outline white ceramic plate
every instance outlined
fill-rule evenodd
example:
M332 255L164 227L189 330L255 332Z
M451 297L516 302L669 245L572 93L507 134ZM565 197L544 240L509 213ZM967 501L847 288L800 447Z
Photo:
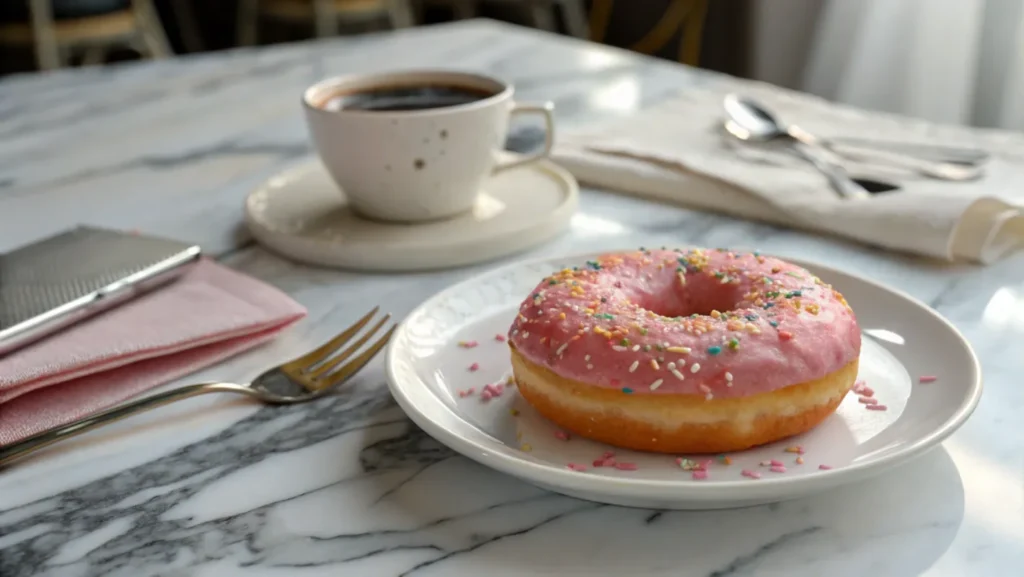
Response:
M850 393L835 414L809 433L778 443L730 455L731 465L714 458L707 480L696 480L670 456L621 450L580 438L556 439L556 427L531 409L512 387L490 401L481 399L482 385L503 381L511 372L507 345L494 337L506 333L523 298L549 272L595 259L593 254L559 259L538 260L506 266L458 284L430 298L405 319L390 342L387 363L391 392L413 421L437 439L474 460L547 489L585 499L620 505L680 509L705 509L743 506L795 498L875 475L933 447L957 429L973 411L982 393L980 366L968 342L948 321L914 298L868 280L816 264L798 262L840 290L852 305L864 333L859 379L865 380L888 411L869 411ZM590 465L606 451L615 451L617 461L636 463L634 472ZM785 463L786 473L774 473L759 463L775 459ZM758 481L741 475L743 469L757 470L762 476ZM802 464L786 448L803 447ZM567 463L585 464L588 470L580 472L567 469ZM935 383L919 383L921 375L937 375ZM478 341L475 348L459 347L459 341ZM459 396L472 386L475 394Z
M487 180L473 210L459 217L417 224L385 223L361 218L349 208L345 195L335 184L318 159L310 159L269 179L250 194L245 203L246 222L250 231L258 242L288 258L315 265L378 271L407 271L454 267L487 261L528 249L547 241L566 229L578 203L578 185L570 174L550 161L544 160L496 174Z

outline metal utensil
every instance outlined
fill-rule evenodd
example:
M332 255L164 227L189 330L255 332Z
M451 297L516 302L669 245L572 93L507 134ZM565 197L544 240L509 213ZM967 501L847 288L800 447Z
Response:
M798 141L791 140L792 148L808 161L820 172L826 177L830 185L840 197L847 199L859 199L871 196L866 188L853 180L842 167L832 162L817 150L812 147ZM740 140L758 142L765 142L769 140L758 138L746 127L734 120L728 120L725 125L727 131ZM764 122L754 117L740 115L740 119L746 122L753 128L757 129L757 125Z
M339 353L339 349L349 343L378 312L379 307L375 307L372 311L319 348L264 372L248 385L222 382L190 385L147 397L41 433L0 449L0 467L62 440L67 439L109 423L177 401L209 393L226 392L243 394L269 404L296 404L320 398L334 388L347 381L368 363L387 343L397 326L393 325L364 351L347 363L342 364L368 342L391 319L388 313L368 331Z
M932 144L913 143L842 136L837 136L823 141L825 145L834 150L838 147L853 147L870 150L887 151L931 161L943 163L967 165L979 168L990 159L991 155L987 152L978 148Z
M881 163L915 172L935 179L955 181L963 181L977 179L983 174L983 169L977 164L958 164L926 160L891 150L873 150L866 148L857 149L848 147L837 148L835 143L817 137L794 125L787 125L781 122L765 107L753 100L734 94L730 94L725 97L725 109L731 120L748 132L745 140L760 142L781 141L799 142L809 147L827 150L860 161Z

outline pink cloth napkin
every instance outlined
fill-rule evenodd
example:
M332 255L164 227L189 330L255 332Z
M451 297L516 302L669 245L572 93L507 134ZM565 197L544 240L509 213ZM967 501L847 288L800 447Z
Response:
M115 405L146 390L218 362L264 342L306 314L304 308L277 289L206 259L183 277L170 284L67 329L58 334L0 358L0 446L11 443L47 429L67 423Z

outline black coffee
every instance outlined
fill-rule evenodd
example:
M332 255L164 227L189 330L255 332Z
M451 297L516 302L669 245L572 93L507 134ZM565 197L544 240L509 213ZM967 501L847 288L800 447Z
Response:
M410 111L441 108L461 105L485 99L496 94L495 92L460 86L431 85L414 86L373 89L349 92L338 92L323 100L317 107L330 111L351 110L374 111Z

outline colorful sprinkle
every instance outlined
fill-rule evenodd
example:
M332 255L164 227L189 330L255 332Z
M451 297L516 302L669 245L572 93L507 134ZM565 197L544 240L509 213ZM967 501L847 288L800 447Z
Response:
M832 468L832 466L824 464L820 464L818 468L820 469L818 470L831 470Z
M772 466L770 469L771 472L778 473L784 473L788 470L783 466Z
M690 369L692 373L696 373L700 370L701 366L699 363L694 363L692 364Z
M479 342L475 341L460 341L457 343L459 347L468 349L477 347Z
M938 380L938 377L933 375L923 375L919 377L919 382L922 383L930 383L934 382Z
M878 400L872 397L862 396L858 397L858 401L863 404L870 405L878 404Z
M784 341L788 341L792 339L793 337L792 333L789 332L784 330L779 330L778 333L780 340Z
M725 455L719 455L718 457L719 461L726 465L730 465L732 464L732 460L729 456Z
M800 464L800 465L804 464L804 460L803 458L798 456L796 459L796 464Z
M705 470L696 470L692 472L692 479L697 480L706 480L708 477L708 472Z
M761 473L752 470L746 469L741 470L741 475L755 480L761 478Z
M630 365L629 370L630 374L631 373L635 372L639 365L639 362L640 361L636 360Z
M663 383L663 379L658 379L656 380L650 384L649 389L653 391L658 389Z
M688 347L666 346L665 351L681 354L689 354L692 350Z
M619 462L614 464L614 467L619 470L632 471L637 470L638 466L634 463L624 462Z
M480 368L479 363L473 362L468 368L469 371L474 372L478 370Z
M707 349L708 353L712 355L717 355L721 353L722 351L721 347L717 346L712 346Z
M776 467L777 466L784 466L784 463L776 459L771 459L769 462L770 466Z
M475 389L474 387L470 387L470 388L464 390L460 390L458 393L461 398L464 398L471 395L475 393Z
M865 405L865 408L869 410L880 411L887 411L887 407L886 405L878 404L874 404L872 405Z
M506 336L502 334L496 334L494 338L494 340L498 341L499 342L505 342L506 340Z
M520 411L514 408L513 408L509 410L511 416L516 417L520 415Z
M573 463L569 463L566 465L568 469L579 472L587 471L587 467L584 465Z
M790 453L804 454L805 451L801 445L795 445L784 448L785 452Z
M624 387L621 389L623 393L627 394L631 394L634 392L633 389L632 389L628 387Z
M528 452L532 451L532 446L528 443L523 443L520 447L520 449L524 452Z

